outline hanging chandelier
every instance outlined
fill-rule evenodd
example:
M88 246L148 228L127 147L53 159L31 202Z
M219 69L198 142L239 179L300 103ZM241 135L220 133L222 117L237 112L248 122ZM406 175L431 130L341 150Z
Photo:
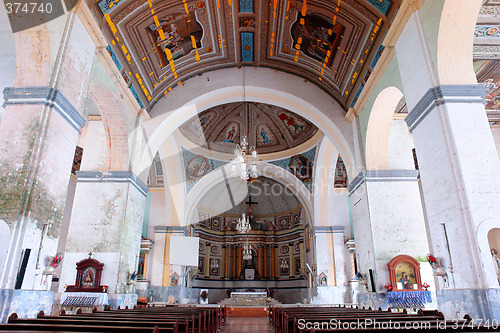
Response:
M244 245L242 253L242 259L245 260L251 260L252 258L252 252L249 245L248 240L247 241Z
M253 179L258 178L259 175L257 170L256 161L258 161L258 157L257 152L253 145L250 149L250 155L247 155L248 149L248 142L246 136L242 136L241 142L241 146L237 144L234 152L235 158L232 162L232 176L237 177L239 176L242 180L247 181Z
M238 219L238 222L236 228L239 233L246 234L251 228L250 223L249 216L247 216L243 213L241 218Z

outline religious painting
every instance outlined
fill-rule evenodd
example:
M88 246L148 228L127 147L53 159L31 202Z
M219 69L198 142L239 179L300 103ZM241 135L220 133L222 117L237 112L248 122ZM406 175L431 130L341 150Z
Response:
M216 111L208 111L206 112L200 113L198 117L194 117L189 121L185 123L181 126L180 130L182 134L190 134L198 138L202 137L203 132L216 116Z
M257 128L256 133L257 137L256 139L257 147L271 146L277 143L275 136L271 131L268 125L266 124L260 124L255 128Z
M220 269L220 259L215 259L211 258L210 261L210 275L215 276L219 276L220 272L219 267Z
M402 289L407 290L414 289L415 282L415 268L408 263L404 262L397 265L395 269L397 289Z
M145 258L145 252L141 250L140 252L139 259L138 267L137 272L137 278L138 280L142 280L144 277Z
M295 139L303 132L307 123L302 119L298 117L298 116L288 112L282 111L281 110L278 114L278 118L281 120L288 130L291 136Z
M172 275L171 273L170 280L170 285L173 286L178 286L179 282L179 275L177 273L173 273Z
M320 62L325 63L328 68L332 68L332 64L345 27L338 23L332 25L333 20L329 18L324 18L316 14L306 14L305 16L299 15L296 22L292 26L292 33L294 48L300 50L308 56Z
M289 275L289 260L285 258L281 258L280 261L280 275Z
M207 158L201 155L197 155L189 160L187 164L186 169L187 180L190 182L194 182L206 175L210 168L209 162Z
M155 22L149 25L148 33L155 48L160 61L163 67L168 66L170 60L174 60L179 59L188 54L195 48L201 48L201 40L203 33L203 28L196 20L194 13L185 14L181 13L174 13L158 18L159 27ZM167 56L167 52L171 54L171 59Z
M327 286L327 277L325 273L323 272L319 275L318 280L318 285L323 286Z
M312 164L310 159L300 154L292 156L290 159L289 166L291 172L304 183L308 183L311 182L312 174Z
M418 290L422 290L422 285L420 273L420 263L414 258L410 256L406 255L398 255L391 260L388 264L389 273L390 277L390 282L394 290L407 291Z
M485 101L486 101L485 109L490 110L500 110L500 60L478 60L474 61L474 65L477 81L479 83L484 85L486 89Z
M300 262L300 258L299 257L295 257L295 275L298 276L302 275Z
M66 292L106 292L106 287L100 285L102 271L104 264L94 259L90 258L91 252L88 259L81 260L77 264L77 274L76 281L75 285L66 287Z
M340 155L338 155L335 172L334 179L334 187L337 188L343 188L347 187L347 174L345 166L343 161Z
M240 127L239 124L236 122L230 122L221 133L219 136L219 142L223 142L232 144L240 142L239 141L240 132L239 134Z

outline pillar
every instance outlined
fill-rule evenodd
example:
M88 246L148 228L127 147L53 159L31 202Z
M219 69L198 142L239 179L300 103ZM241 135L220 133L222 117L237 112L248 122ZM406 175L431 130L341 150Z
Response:
M227 278L228 276L228 250L226 245L223 245L222 248L222 261L221 276L223 278Z
M498 284L488 247L487 230L500 224L500 207L497 202L500 195L500 178L495 176L500 168L500 162L484 108L484 87L476 84L469 54L454 58L451 66L449 59L445 54L461 53L457 42L447 44L444 36L439 35L437 55L432 54L425 38L419 13L414 13L402 33L396 45L397 64L402 68L401 77L409 112L406 120L413 136L420 169L420 177L430 244L430 252L441 260L443 266L436 278L438 308L448 317L462 317L466 312L472 317L492 320L499 317ZM453 29L457 19L473 30L482 1L444 1L443 12L441 16L440 30ZM409 46L413 57L417 55L424 60L437 56L437 64L430 61L414 62L408 58ZM465 43L470 48L471 39ZM468 33L472 39L472 30ZM456 36L466 35L460 32Z
M278 246L279 245L274 245L273 247L273 251L275 259L274 263L275 279L279 279L280 275L279 261Z
M204 275L205 277L209 277L210 275L210 261L211 245L210 243L206 243L205 252L205 258Z
M240 246L238 246L237 251L237 271L235 277L238 278L239 278L241 273L242 267L242 247Z
M299 244L300 254L300 269L301 275L305 275L305 257L304 242L300 242Z
M295 276L295 272L294 253L294 248L293 243L289 243L289 275L290 277L294 277Z
M232 244L231 246L232 250L232 276L231 276L233 279L237 277L236 273L237 265L237 248L236 244Z
M263 269L263 260L262 256L263 252L262 244L258 246L258 268L259 276L262 278L264 278Z
M273 245L272 244L270 248L271 254L271 278L274 279L276 278L276 255L275 246Z
M267 268L268 264L267 245L265 244L263 244L263 264L264 278L267 279L268 277L268 272Z

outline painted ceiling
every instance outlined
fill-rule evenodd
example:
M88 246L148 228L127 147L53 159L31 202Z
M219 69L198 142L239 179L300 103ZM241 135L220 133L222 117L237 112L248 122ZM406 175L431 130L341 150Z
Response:
M381 51L381 42L400 5L401 0L278 0L268 1L246 0L193 0L171 1L137 0L103 0L89 3L110 45L110 52L115 56L125 80L131 87L139 99L148 109L171 90L192 76L227 67L254 66L264 66L298 75L319 86L332 96L346 109L350 106L370 74Z
M312 138L318 131L317 127L291 111L275 106L260 103L246 102L221 105L207 110L192 118L180 126L179 130L186 138L198 145L213 150L232 154L236 144L240 144L242 136L247 136L249 147L256 147L258 153L271 153L286 150L297 146Z

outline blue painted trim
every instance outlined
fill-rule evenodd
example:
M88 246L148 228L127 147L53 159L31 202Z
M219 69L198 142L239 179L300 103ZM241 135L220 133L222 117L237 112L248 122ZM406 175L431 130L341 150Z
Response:
M77 182L83 183L84 182L112 182L125 183L130 182L139 192L146 197L149 189L147 185L132 172L124 171L109 171L105 172L95 171L77 171L76 174L77 178Z
M241 46L242 58L242 62L252 62L254 61L253 50L253 44L254 36L253 32L242 32L241 35Z
M421 123L430 112L440 105L448 103L484 103L486 91L484 85L442 85L431 88L424 94L420 100L407 116L405 120L409 127L411 132Z
M418 181L419 170L362 170L355 178L348 187L349 194L353 193L365 182L390 182L413 181Z
M54 109L76 130L81 134L81 129L85 123L85 120L73 106L64 96L59 90L48 87L6 87L3 92L4 96L4 100L3 107L10 105L44 105Z

